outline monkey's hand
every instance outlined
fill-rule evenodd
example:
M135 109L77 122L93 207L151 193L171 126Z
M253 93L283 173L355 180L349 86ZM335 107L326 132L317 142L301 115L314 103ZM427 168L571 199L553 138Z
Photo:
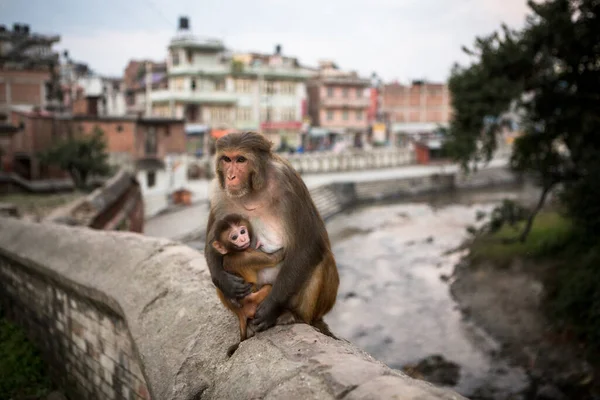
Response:
M252 292L252 284L244 282L244 279L239 276L225 271L221 271L221 272L213 281L215 285L221 290L226 298L233 299L240 299L246 296Z
M254 318L249 322L255 327L255 331L258 332L263 331L275 325L277 319L281 312L282 308L268 296L263 302L258 305Z

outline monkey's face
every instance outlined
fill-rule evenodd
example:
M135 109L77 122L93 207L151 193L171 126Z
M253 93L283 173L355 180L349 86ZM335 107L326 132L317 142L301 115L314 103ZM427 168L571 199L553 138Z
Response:
M229 196L234 197L241 197L249 193L251 187L250 182L251 165L247 157L242 152L234 151L226 151L221 156L219 163L219 168L223 175L223 186Z
M244 224L239 226L232 226L229 232L228 241L233 245L235 249L239 251L244 250L249 247L250 243L250 237L248 229Z

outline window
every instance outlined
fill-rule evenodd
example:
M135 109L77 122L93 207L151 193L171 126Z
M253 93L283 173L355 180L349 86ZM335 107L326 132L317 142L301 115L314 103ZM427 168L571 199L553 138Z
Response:
M179 65L179 55L177 51L176 51L172 53L172 62L173 66L175 66Z
M280 120L283 121L292 121L296 120L296 109L292 107L288 107L286 108L282 108L280 112Z
M156 182L156 175L154 171L148 171L146 175L147 183L147 187L149 187L150 188L155 186Z
M191 48L186 50L187 62L190 64L192 64L193 60L193 56Z
M244 79L236 79L234 82L234 90L238 93L251 93L252 91L252 85L253 81L252 80Z
M327 111L327 120L331 120L329 121L333 120L333 116L334 114L332 110L328 110L330 111Z
M348 97L349 89L347 88L343 88L343 97L346 98Z
M123 126L119 124L118 126L117 124L117 129L116 127L117 132L122 132L123 130Z
M215 90L216 91L225 91L226 87L226 83L224 79L217 79L219 80L215 80L214 84Z
M226 122L230 121L231 116L230 115L230 109L219 107L215 107L210 109L210 118L211 122Z
M191 90L194 91L196 90L196 81L197 80L193 79L191 81Z
M275 86L273 81L265 81L263 85L263 93L270 94L274 94L275 92Z
M361 98L363 95L363 90L361 88L357 88L356 91L356 96L357 98Z
M296 83L294 82L280 82L280 94L288 95L292 95L296 93Z
M327 90L327 96L329 97L333 97L334 93L334 91L332 87L328 87Z
M174 91L180 91L184 89L184 82L183 78L179 77L177 77L172 79L171 80L171 85Z
M156 154L157 150L157 141L156 128L152 126L153 127L149 127L146 133L145 144L145 150L146 154L152 154L150 155Z
M356 119L358 120L362 120L363 118L363 112L362 110L358 110L357 112L356 110Z
M349 114L347 110L344 110L343 113L343 120L348 120L348 114Z
M238 108L236 111L236 120L241 122L250 121L252 120L252 109L248 107L244 107L242 108Z

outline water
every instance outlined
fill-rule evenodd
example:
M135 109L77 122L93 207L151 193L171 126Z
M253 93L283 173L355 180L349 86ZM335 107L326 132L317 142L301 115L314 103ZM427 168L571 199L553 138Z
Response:
M327 224L340 274L340 287L336 306L326 318L332 330L392 367L400 369L407 364L413 364L430 355L438 354L460 366L460 377L453 389L466 396L484 399L506 399L521 398L518 394L528 387L529 382L523 370L509 365L497 356L498 343L464 318L450 294L449 285L442 277L449 277L463 253L443 254L460 245L467 236L465 228L470 224L475 225L477 211L489 212L503 197L531 199L531 193L497 190L449 195L402 204L373 206L359 209L334 217Z

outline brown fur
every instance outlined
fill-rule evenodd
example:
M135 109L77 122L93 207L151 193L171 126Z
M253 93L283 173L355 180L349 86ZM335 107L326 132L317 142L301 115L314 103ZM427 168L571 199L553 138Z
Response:
M219 185L213 194L207 232L212 230L216 220L230 213L242 213L269 223L271 227L278 226L282 234L284 255L279 274L265 300L258 308L255 322L260 330L268 328L285 309L289 310L303 322L329 330L321 318L334 307L339 283L339 276L324 222L318 212L302 179L289 163L271 152L271 143L259 134L248 132L241 134L229 134L217 140L217 172ZM223 153L237 151L249 160L250 179L252 184L250 193L240 198L228 197L221 159ZM226 274L221 266L222 258L207 248L205 254L214 284L233 297L244 292L245 288Z
M223 304L238 317L240 332L240 343L248 338L247 325L248 319L253 318L257 307L271 291L272 285L265 285L257 289L258 277L257 272L261 269L275 266L282 260L282 251L268 254L255 249L256 242L251 225L247 219L237 214L230 214L216 223L212 241L213 247L218 240L228 251L223 258L223 267L225 271L239 275L247 282L253 285L253 293L240 300L239 305L226 298L221 290L217 288L217 294ZM227 239L232 226L246 226L251 240L250 248L240 251L235 249ZM239 344L236 344L227 351L229 356L233 353Z

